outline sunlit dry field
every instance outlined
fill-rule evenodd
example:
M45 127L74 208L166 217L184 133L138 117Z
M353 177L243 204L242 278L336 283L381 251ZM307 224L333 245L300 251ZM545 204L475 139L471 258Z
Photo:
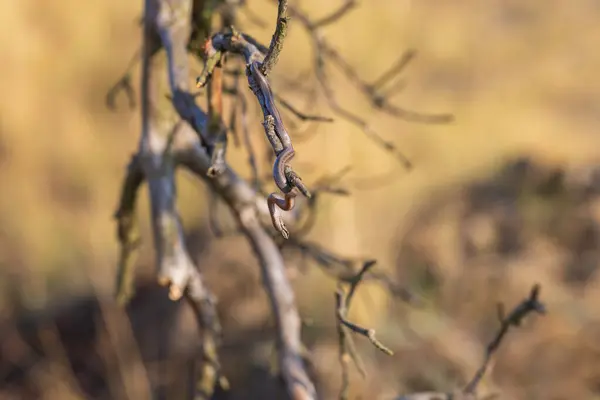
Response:
M331 124L296 123L290 131L301 135L294 166L309 181L353 165L344 181L353 196L324 199L312 239L345 256L377 258L378 266L428 300L421 309L400 303L375 284L365 284L357 295L351 318L373 327L396 355L388 358L357 337L368 377L352 372L352 394L363 399L387 399L404 392L452 389L464 385L476 370L497 324L496 302L512 307L524 298L534 283L540 283L548 315L531 318L508 335L480 389L486 393L498 391L503 399L546 400L600 399L600 283L596 271L600 261L600 183L589 174L600 165L600 52L600 3L589 0L524 2L513 0L446 2L427 0L369 0L326 31L327 37L367 81L376 78L408 48L419 54L403 73L404 87L394 98L396 104L415 111L454 114L453 123L440 125L409 123L372 110L341 74L332 74L335 91L344 106L356 111L411 158L416 167L409 172L352 125L340 119ZM140 46L142 1L105 0L97 2L20 0L0 3L0 268L1 378L0 399L66 398L149 399L148 382L165 385L174 400L181 398L185 377L163 372L157 360L168 357L174 371L196 336L186 308L167 302L165 290L148 283L130 307L130 320L111 303L118 250L113 217L126 164L137 145L140 128L139 108L130 109L125 95L118 98L117 111L107 109L104 98ZM225 330L222 361L231 381L233 398L274 398L276 382L267 377L273 365L272 322L256 264L243 237L215 239L207 228L207 191L201 182L181 173L179 202L193 255L220 300L219 310ZM334 282L315 267L293 276L301 315L310 321L304 332L320 390L328 398L335 398L340 383L334 315ZM300 76L311 64L311 47L304 32L291 21L290 35L274 73L274 83ZM261 29L242 12L239 28L267 43L276 11L272 1L256 0L249 6L269 27ZM150 282L155 268L145 188L140 206L144 242L139 267L140 281ZM337 1L298 0L293 3L316 17L336 7ZM41 331L41 351L30 347L14 329L23 324ZM254 108L250 120L255 146L266 149L255 99L250 97ZM231 146L232 165L245 177L250 175L244 150ZM83 377L84 360L93 358L105 366ZM293 92L285 96L300 108L307 101ZM331 115L322 97L313 111ZM223 224L232 227L231 218L223 211ZM137 88L138 68L132 76ZM105 328L90 333L101 322Z

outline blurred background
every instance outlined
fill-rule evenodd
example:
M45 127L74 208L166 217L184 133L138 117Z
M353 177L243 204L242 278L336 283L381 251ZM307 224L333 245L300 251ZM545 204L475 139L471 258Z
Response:
M391 358L381 354L362 338L355 338L368 375L365 379L352 370L351 398L376 399L419 390L450 390L462 387L476 370L497 327L496 303L512 307L526 297L533 283L540 283L549 314L527 319L522 327L510 332L481 386L481 393L499 392L505 399L600 399L600 294L597 270L600 260L600 92L598 38L600 34L600 3L592 0L544 1L493 0L456 2L371 0L325 31L327 37L367 81L376 78L408 47L419 52L402 77L406 86L395 98L396 104L423 112L454 113L455 123L435 126L403 122L372 111L344 78L332 73L337 96L410 156L416 167L410 173L345 120L310 127L314 134L297 144L296 169L308 182L351 164L354 168L344 181L353 196L324 198L311 239L346 257L376 257L378 271L385 272L427 300L420 309L400 302L376 284L365 283L357 294L350 317L377 330L380 339L396 353ZM20 0L0 3L0 166L0 399L151 399L151 388L162 387L164 399L183 399L187 380L185 373L198 334L186 302L169 303L165 289L154 285L154 259L145 186L141 193L138 214L144 229L138 293L126 311L112 303L118 249L113 218L125 167L136 147L140 129L139 108L131 109L125 96L118 97L116 112L105 105L106 92L120 78L140 44L142 1ZM217 297L224 331L221 359L232 389L221 398L279 398L282 392L272 374L274 362L273 323L254 258L242 236L216 240L207 227L207 193L203 183L181 173L179 204L192 254ZM315 267L292 276L316 383L326 398L335 398L340 385L334 312L334 282ZM304 31L293 23L274 80L297 77L311 65L310 43ZM242 13L239 27L268 44L276 9L272 1L255 0L249 6L269 27L262 29ZM312 17L327 15L339 2L295 1ZM232 165L244 176L250 176L244 149L231 148ZM258 108L251 109L255 146L265 149ZM303 99L287 92L287 98L302 109ZM318 114L332 115L321 98ZM223 206L223 225L232 224ZM132 77L137 91L138 67Z

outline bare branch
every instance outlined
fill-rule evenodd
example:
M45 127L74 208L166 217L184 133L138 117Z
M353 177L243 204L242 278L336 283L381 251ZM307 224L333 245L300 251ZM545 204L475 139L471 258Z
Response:
M347 334L346 330L343 325L339 320L336 324L338 335L339 359L341 368L342 382L339 398L342 400L348 399L348 394L350 382L349 373L349 363L356 353L355 351L349 351L349 343L351 339ZM336 318L339 311L343 306L343 301L342 296L338 294L341 288L338 288L338 292L336 292ZM355 363L360 371L365 377L365 371L359 358L357 356Z
M210 230L216 238L221 238L225 236L225 234L222 229L218 220L218 202L219 198L216 193L210 192L208 196L209 196L208 203L208 223Z
M340 20L343 17L357 5L357 0L345 0L343 4L336 10L329 15L315 22L311 25L313 29L321 28L336 22Z
M288 17L287 16L287 6L288 0L278 0L278 11L276 29L271 41L269 48L262 63L260 68L261 72L266 78L269 74L277 62L281 51L283 47L283 43L287 32Z
M340 282L351 284L355 278L360 266L367 262L363 259L356 259L344 257L336 254L326 249L321 245L307 241L303 241L293 237L283 245L283 248L288 248L297 249L303 256L311 259L328 275ZM383 273L368 269L362 277L362 281L373 281L378 283L385 287L392 295L414 306L421 306L422 300L408 289L400 284L393 281L390 277ZM298 236L294 230L294 236Z
M486 349L486 354L482 363L471 380L462 391L457 391L450 393L428 392L403 395L399 396L396 400L477 400L476 390L479 383L485 374L487 367L493 356L499 347L503 339L511 326L519 326L527 315L533 312L541 314L545 314L546 310L545 306L539 300L540 285L536 284L532 288L529 296L513 309L509 315L505 316L501 305L499 306L498 313L500 321L500 327L494 338L488 345ZM491 400L497 397L497 393L493 393L480 398L480 400Z
M494 354L497 350L510 327L518 327L526 316L530 313L535 312L541 314L545 314L546 310L545 306L538 300L540 289L539 283L532 287L529 297L522 301L519 305L514 308L508 316L504 315L502 303L499 305L498 312L500 323L500 327L495 337L488 345L486 349L486 353L482 364L475 374L471 381L467 384L463 391L465 394L474 394L479 383L485 374L489 363Z
M118 226L117 235L121 246L117 272L117 290L116 297L117 301L120 305L124 305L130 300L134 293L134 288L133 283L135 263L140 240L140 236L135 211L135 206L139 189L143 182L144 178L143 172L138 158L134 155L129 163L126 176L122 185L121 196L118 209L115 214Z
M340 296L342 306L338 310L338 319L343 325L354 332L367 337L376 348L388 355L393 355L392 351L377 340L375 330L364 328L347 320L347 312L350 306L351 300L358 285L361 281L364 275L376 262L371 260L366 262L361 270L353 280L346 296L343 291L338 291L336 296Z
M199 144L195 144L190 140L187 147L180 149L178 157L180 162L199 177L205 180L221 197L230 207L234 213L243 232L251 244L255 254L259 260L264 283L278 328L279 360L280 370L290 396L294 399L316 399L316 392L304 368L304 364L302 360L302 344L300 338L300 319L295 304L294 293L285 274L285 268L282 256L271 237L264 229L260 221L258 211L255 207L257 194L248 184L228 168L220 175L213 179L207 179L205 172L210 165L207 154Z
M347 314L353 297L357 287L366 273L377 262L370 260L365 262L359 273L352 278L350 283L350 287L346 295L341 285L336 292L336 311L340 361L342 372L342 387L340 393L340 399L347 399L349 386L349 379L348 364L351 357L353 359L358 370L364 375L364 368L352 341L352 337L347 334L346 329L367 337L376 348L388 355L393 355L393 352L377 340L374 329L367 329L347 320Z
M217 385L225 384L226 380L221 376L216 351L218 340L219 326L213 297L204 284L201 274L193 263L186 249L181 221L176 207L175 162L172 150L180 139L178 133L186 124L181 123L179 114L185 115L189 121L198 127L206 125L206 117L185 94L187 86L183 75L188 73L183 57L188 53L185 46L189 32L185 24L172 17L176 15L186 21L185 11L191 7L183 1L178 4L147 0L144 28L144 48L142 56L142 132L138 151L139 162L148 183L152 216L152 227L154 239L158 280L161 285L169 285L169 298L176 300L185 295L195 311L199 327L203 330L202 343L202 371L195 399L209 398ZM167 93L174 93L173 100L179 107L174 107L167 97ZM157 39L156 30L161 32L162 44ZM163 50L159 49L166 43L170 45Z
M175 114L169 115L167 100L157 99L157 94L161 92L160 76L155 75L160 66L160 58L157 54L148 61L149 67L145 68L143 80L147 80L147 89L142 89L147 95L142 98L143 128L142 138L140 144L140 161L148 182L151 204L155 247L157 251L157 260L159 283L170 286L170 297L175 300L181 297L189 279L195 269L185 248L183 236L183 229L175 205L176 192L174 175L176 170L172 155L166 150L177 121L173 118ZM162 115L153 110L166 110Z
M315 115L309 115L305 114L298 110L287 101L280 96L274 93L275 100L276 99L287 109L291 112L298 118L304 121L328 122L332 122L335 120L331 118Z
M216 387L219 386L226 391L229 387L229 383L225 376L222 374L221 367L218 357L218 347L220 343L221 335L221 328L216 311L216 301L204 286L199 272L190 279L186 294L186 298L194 311L199 327L202 331L201 348L201 367L195 387L194 400L207 400L211 399Z
M351 83L357 87L369 100L373 108L382 110L393 116L412 122L435 124L452 122L453 118L452 114L435 114L431 115L419 113L401 108L397 106L390 104L387 98L378 93L377 88L381 86L401 72L416 55L415 50L409 50L404 53L390 70L385 73L377 80L375 84L369 84L362 79L351 65L342 57L340 53L336 50L323 39L316 36L319 48L319 53L323 53L323 56L338 66Z
M207 132L209 147L209 151L211 155L211 167L208 172L209 176L213 177L221 173L225 167L225 157L228 143L227 136L227 130L223 120L223 81L222 60L213 71L208 87L208 116L209 120Z
M319 29L324 26L324 22L333 22L347 13L354 6L354 1L346 1L338 10L324 20L313 23L307 15L293 6L289 7L290 14L300 22L312 39L313 47L314 68L317 79L329 106L336 115L358 127L365 135L386 151L391 153L395 157L408 169L412 168L412 163L393 143L382 138L365 120L354 113L342 107L337 100L325 69L327 60L337 66L348 79L350 83L356 86L369 101L372 107L395 117L413 122L430 123L447 123L453 121L453 116L448 114L430 115L422 114L399 107L390 103L387 92L382 92L381 87L402 71L407 64L414 56L414 52L410 51L404 54L394 65L391 69L386 72L372 84L367 83L357 74L355 70L327 41Z
M385 150L393 154L403 165L407 169L412 169L412 162L393 143L382 138L376 131L371 128L367 122L353 113L345 109L340 106L331 87L324 68L324 61L322 58L319 42L315 42L317 47L315 51L315 62L316 68L315 72L324 94L327 102L334 113L344 119L358 127L362 130L364 134Z
M403 53L399 59L392 65L389 70L385 72L369 86L375 89L379 89L385 85L396 76L400 74L409 63L416 57L417 53L414 49L409 49Z
M191 29L190 23L191 19L192 5L191 0L146 0L147 7L156 9L152 23L161 40L167 54L169 84L172 95L172 103L180 117L191 125L203 141L204 145L209 144L202 129L205 125L207 116L196 104L193 96L189 91L189 68L187 44Z
M105 100L106 106L111 110L116 110L116 98L122 91L126 94L129 104L130 109L134 109L136 106L136 95L131 82L131 71L139 60L141 51L137 50L132 57L124 73L118 81L108 90Z

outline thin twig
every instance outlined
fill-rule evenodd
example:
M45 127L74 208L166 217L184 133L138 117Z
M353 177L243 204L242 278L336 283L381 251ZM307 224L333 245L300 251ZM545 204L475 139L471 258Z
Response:
M353 323L346 319L347 312L349 308L351 299L357 286L368 269L375 264L375 261L367 261L351 285L348 295L345 298L343 302L343 308L339 312L338 316L341 323L354 332L367 337L372 344L379 350L388 355L393 355L393 352L379 341L376 337L376 333L374 329L365 328ZM341 297L345 295L340 292Z
M369 260L364 263L360 271L351 279L349 289L346 294L340 283L338 289L335 294L336 302L336 311L340 360L342 372L342 385L340 393L340 399L347 399L349 387L349 374L348 367L349 359L352 358L359 371L364 375L364 369L352 342L352 337L347 335L346 329L359 334L368 338L371 343L379 350L388 355L393 355L393 352L378 340L374 329L368 329L351 322L347 318L347 314L353 297L359 284L365 275L377 261Z
M497 350L510 327L517 327L521 325L523 319L529 314L533 312L541 314L545 314L546 310L544 304L539 301L540 285L536 284L531 289L529 297L524 300L518 305L506 316L504 314L503 304L499 304L498 309L498 315L500 323L500 327L492 341L488 345L486 349L486 353L483 361L472 379L464 388L463 392L469 394L474 394L479 383L485 374L489 363L494 354Z
M343 58L339 52L322 39L320 42L320 52L324 54L328 59L340 68L342 72L346 75L350 83L354 84L369 100L373 108L381 110L393 116L412 122L432 124L441 124L451 122L454 117L450 114L424 114L409 110L390 104L388 99L377 91L378 86L369 84L362 79L350 64ZM381 85L387 81L398 75L415 56L417 54L412 50L407 50L399 59L391 69L384 73L377 83Z
M240 122L242 127L242 133L244 140L244 144L248 154L248 163L250 166L253 185L256 190L260 190L262 185L260 181L259 174L258 164L257 164L255 151L250 136L250 130L248 124L248 108L247 101L244 95L240 93L238 96L240 106L241 118Z
M324 273L338 281L346 283L351 283L355 277L358 270L358 266L364 264L364 259L357 259L345 257L336 254L329 250L325 249L322 245L305 240L301 240L297 238L292 238L281 245L283 249L289 248L299 251L303 257L313 260L316 264ZM422 305L422 300L408 288L396 282L386 274L381 272L369 270L362 278L363 281L370 281L375 282L383 286L394 296L407 303L417 307ZM295 232L295 237L299 236Z
M393 154L403 165L407 169L412 169L412 163L405 154L400 151L395 144L382 138L366 121L355 114L340 106L336 98L325 71L320 49L315 49L315 56L317 59L315 62L316 68L315 72L324 94L327 102L332 111L337 115L358 127L362 130L364 134L385 150ZM316 47L320 47L317 41Z
M339 360L341 368L342 382L339 396L340 400L345 400L348 398L348 394L350 382L349 373L349 364L351 356L348 350L347 339L347 333L342 323L338 319L336 324L338 335ZM341 293L341 287L339 287L335 297L336 303L336 319L338 311L343 307L343 301Z
M527 315L533 312L541 314L545 314L546 310L545 306L539 300L540 286L537 284L532 287L529 297L514 308L508 316L504 315L503 307L500 303L498 310L498 315L500 322L500 327L492 341L488 344L483 362L474 375L471 381L467 384L463 390L457 390L449 393L433 392L425 392L408 394L399 396L394 400L491 400L497 398L497 393L492 393L482 397L476 396L476 390L479 383L485 374L489 363L497 350L506 334L511 326L519 326Z
M315 115L308 115L303 113L297 109L287 101L280 96L274 93L275 100L276 98L279 102L279 103L291 112L298 118L304 121L328 122L333 122L334 120L333 118Z
M327 16L320 19L311 24L313 29L321 28L336 22L338 21L343 17L357 5L357 0L345 0L343 4L336 10Z
M261 73L267 77L277 62L282 49L284 40L287 34L287 26L288 22L287 11L287 6L288 0L279 0L278 3L277 20L275 32L272 38L269 48L261 65Z
M223 59L213 71L208 86L207 97L208 95L208 116L209 120L207 136L212 165L208 172L210 177L214 177L223 171L225 167L225 160L228 141L227 138L227 130L223 121L223 76L222 67Z
M105 98L105 105L111 110L116 110L116 99L119 93L125 92L128 100L130 109L134 109L136 106L136 95L131 82L131 72L134 66L136 65L140 58L140 50L138 49L134 54L128 64L124 73L118 81L108 91Z
M133 282L136 256L140 241L140 237L135 210L136 201L139 189L144 180L144 175L138 157L133 155L127 168L127 172L122 187L118 210L114 213L117 221L117 234L120 245L120 252L117 270L117 286L116 300L121 305L126 305L134 293L134 287Z
M453 117L449 114L429 115L419 113L391 104L387 95L381 91L383 85L399 74L414 56L414 51L407 51L394 65L372 84L365 82L356 71L327 41L319 29L324 26L322 22L313 23L307 15L294 6L289 6L290 13L304 28L312 39L313 47L313 68L328 105L334 114L358 127L365 135L386 151L392 154L409 170L412 166L411 161L391 142L385 139L378 133L362 118L341 106L338 101L325 69L326 63L330 62L339 68L351 84L355 85L369 101L372 107L397 118L401 118L408 121L426 123L446 123L452 121ZM352 8L352 1L347 1L325 21L342 17Z
M411 61L417 56L417 52L413 49L409 49L404 52L396 62L385 72L370 85L368 85L375 89L379 89L383 87L387 83L402 72Z

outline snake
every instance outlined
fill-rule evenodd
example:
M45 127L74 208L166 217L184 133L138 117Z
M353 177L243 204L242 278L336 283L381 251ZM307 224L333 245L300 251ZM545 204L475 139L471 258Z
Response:
M264 105L268 114L274 117L275 131L276 135L280 139L283 149L277 156L273 168L273 176L276 184L283 193L288 193L290 190L285 173L285 167L295 155L290 136L284 126L279 112L275 105L273 95L265 76L260 71L258 61L254 61L249 64L249 69L255 82L259 87L262 94Z
M261 72L259 68L260 65L258 61L252 61L248 67L251 75L262 95L264 108L268 115L273 116L275 133L281 142L283 149L276 156L273 168L273 174L274 180L279 189L284 193L284 198L276 193L270 194L267 199L268 208L270 213L273 225L278 232L280 232L285 239L289 239L289 232L284 223L280 210L289 211L293 209L295 203L296 191L294 187L288 184L288 180L285 173L285 169L295 154L290 137L283 124L281 116L275 105L273 94L265 76Z

